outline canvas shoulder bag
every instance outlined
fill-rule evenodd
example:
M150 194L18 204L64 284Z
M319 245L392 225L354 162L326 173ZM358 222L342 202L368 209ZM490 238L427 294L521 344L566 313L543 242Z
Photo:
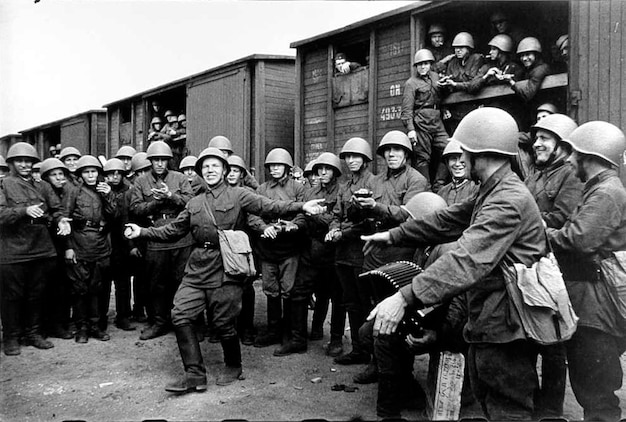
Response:
M597 270L600 278L607 288L609 293L609 299L617 310L622 319L626 320L626 251L614 251L609 253L604 259L597 260Z
M223 230L218 228L214 215L206 202L205 207L213 223L217 229L219 241L220 252L221 252L224 271L227 275L234 276L252 276L256 275L256 270L249 238L245 232L240 230Z

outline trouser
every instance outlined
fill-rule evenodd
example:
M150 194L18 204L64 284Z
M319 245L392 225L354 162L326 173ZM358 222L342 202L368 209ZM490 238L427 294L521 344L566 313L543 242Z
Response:
M445 164L441 162L441 156L448 143L449 136L445 128L441 119L439 110L428 109L421 110L413 117L417 141L414 147L414 167L429 181L434 180L439 185L443 186L448 173Z
M337 277L341 285L343 294L342 298L343 304L347 312L350 328L352 347L352 351L356 353L364 351L359 335L359 330L361 326L365 321L368 314L372 308L371 299L371 293L369 290L369 284L360 280L358 276L361 272L361 268L342 264L337 264L335 267Z
M116 321L130 318L131 314L131 285L132 263L130 257L119 254L114 254L112 257L112 277L115 284Z
M52 330L56 327L65 326L70 322L71 312L71 307L70 284L66 274L64 255L58 255L54 262L56 262L47 281L44 291L44 297L48 299L43 302L43 320L44 330Z
M193 324L201 313L206 309L208 315L212 322L213 328L221 340L237 336L236 321L241 311L242 293L243 287L239 284L227 283L217 288L209 289L204 289L187 284L183 281L176 293L174 299L174 306L171 312L173 326L189 325Z
M262 283L264 293L269 297L281 297L285 299L289 298L294 285L299 263L298 255L275 261L265 260L261 261L262 273Z
M133 315L140 318L145 313L148 317L149 322L154 322L154 312L151 304L149 300L149 284L146 271L145 256L140 257L142 258L130 257L129 264L132 269L132 280L133 302Z
M538 387L538 382L532 345L524 339L512 342L499 344L489 343L470 344L468 354L468 362L471 386L477 400L481 405L486 418L493 420L508 420L531 419L533 411L533 396Z
M170 314L174 296L181 283L184 274L184 270L191 251L191 246L168 250L148 250L146 253L146 267L147 277L149 281L149 300L152 306L154 313L154 324L160 326L166 325L170 319Z
M535 360L537 355L541 355L542 360L541 371L541 386L535 395L535 410L534 419L538 419L549 417L561 417L563 414L563 406L565 394L567 369L566 358L566 346L562 343L553 345L534 345Z
M619 357L624 350L623 340L596 329L579 326L576 332L566 345L571 387L578 402L583 407L585 420L618 421L621 417L621 411L618 398L614 392L621 388L623 375Z
M78 260L76 264L66 264L67 275L72 285L72 296L74 300L74 319L78 329L94 328L99 324L99 328L104 330L107 327L102 327L102 320L106 320L106 313L109 309L104 309L103 298L106 285L111 283L110 270L110 257L106 257L93 261Z
M329 301L332 301L330 339L332 340L339 340L343 337L345 322L345 309L343 306L343 293L333 265L314 265L301 261L299 262L298 272L292 293L292 300L300 302L308 300L312 293L315 293L316 299L312 323L312 331L322 331L329 306Z
M5 339L19 339L23 327L25 336L30 337L41 334L40 330L43 296L47 278L54 270L55 258L43 258L20 263L0 265L0 300L3 331Z

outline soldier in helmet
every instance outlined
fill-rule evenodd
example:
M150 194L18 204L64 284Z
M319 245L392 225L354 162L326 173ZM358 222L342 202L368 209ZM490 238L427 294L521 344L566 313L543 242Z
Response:
M159 141L169 141L172 137L166 133L161 132L164 126L162 119L157 116L152 118L150 125L150 128L148 134L148 142Z
M440 109L441 97L441 89L438 84L439 76L431 70L434 59L433 53L426 49L422 49L416 52L414 60L415 75L408 79L405 84L402 106L401 119L408 133L415 159L415 168L430 182L432 172L434 181L434 191L444 184L447 176L445 166L440 166L439 160L441 154L447 143L448 135L442 122Z
M548 239L560 264L574 311L579 318L577 330L566 344L570 384L577 400L583 408L585 420L618 421L621 417L619 398L614 393L622 387L622 372L620 356L625 351L626 337L622 316L609 295L605 283L611 284L607 274L599 271L599 262L616 254L623 257L626 252L626 192L616 172L626 146L625 134L614 125L601 121L593 121L583 124L569 134L566 140L574 150L567 160L577 176L584 184L582 198L577 208L561 228L547 228Z
M229 139L221 135L219 135L212 138L209 142L209 147L214 147L219 149L225 154L227 158L234 153L233 149L232 144ZM256 191L259 187L259 183L251 172L247 171L244 177L243 181L244 185L250 187L251 189Z
M168 164L173 155L167 143L160 141L155 141L148 147L147 156L151 163L151 171L135 180L131 198L130 210L136 217L149 219L152 226L159 227L165 225L174 220L193 196L193 192L187 178L182 173L168 170ZM193 242L189 234L172 243L148 242L145 258L147 277L149 285L149 300L154 313L154 318L148 321L149 325L140 334L140 340L148 340L164 335L168 332L173 297L182 279L185 265L190 254Z
M186 116L185 114L181 114L177 116L178 127L177 131L179 137L186 137L187 133L187 127Z
M352 72L360 68L361 68L361 64L357 62L353 61L348 61L346 55L340 52L336 54L335 59L335 63L334 70L335 68L335 73L340 74L347 74Z
M58 198L47 183L34 183L31 175L33 163L40 161L35 148L26 142L17 142L9 148L6 160L11 169L11 175L0 179L0 286L1 314L3 333L3 345L5 355L20 355L20 345L18 339L23 336L23 345L31 345L40 349L48 349L54 346L52 342L44 339L41 333L41 317L44 289L48 278L54 269L56 252L48 230L49 225L56 226L58 235L68 235L71 229L64 210Z
M360 234L369 234L373 228L370 219L365 218L361 210L356 209L353 195L369 195L373 176L368 167L373 158L370 144L364 139L356 137L349 139L343 146L339 156L344 162L349 171L346 177L346 182L340 185L337 195L337 199L333 212L333 218L329 225L329 229L324 241L335 243L335 269L343 294L343 303L348 315L352 347L351 351L335 358L334 362L342 365L365 364L369 362L370 356L369 352L363 348L359 335L359 328L364 322L371 305L370 300L371 294L367 289L366 283L360 283L358 279L363 263L363 243L360 239Z
M223 268L217 230L243 230L245 223L244 213L274 215L302 212L317 214L325 210L315 200L307 203L288 201L274 201L245 189L227 186L224 180L229 168L227 160L219 149L208 147L200 154L196 167L197 172L202 175L208 186L207 194L192 198L176 219L160 227L144 228L129 224L127 236L133 238L140 236L155 240L167 241L183 237L191 233L194 240L193 251L187 264L183 281L175 296L172 317L178 344L185 371L185 377L166 386L167 392L184 393L207 390L206 371L199 342L195 336L193 321L207 308L219 335L223 352L225 365L217 377L216 384L221 386L228 385L242 378L242 363L240 345L235 326L241 307L242 285L244 276L226 274Z
M6 162L5 158L1 155L0 156L0 178L6 177L9 173L9 167Z
M558 37L553 47L553 60L551 64L551 67L554 73L564 73L568 71L569 51L569 37L567 33Z
M125 224L129 222L130 214L130 205L132 190L132 186L125 177L126 165L121 159L113 158L106 162L103 171L107 182L111 188L111 194L116 205L117 213L111 221L110 236L112 250L111 259L111 268L112 278L115 284L115 297L116 311L115 324L117 328L126 331L131 331L135 329L129 321L132 315L131 306L131 288L132 264L129 245L123 234ZM111 283L110 282L103 287L102 304L102 309L108 309Z
M292 220L296 217L295 213L291 215L286 215L281 219L274 217L261 217L253 214L248 217L248 224L253 234L252 238L261 261L261 270L263 286L263 290L267 297L267 333L256 337L255 347L267 347L274 344L281 344L283 335L288 335L288 323L291 317L289 309L292 290L294 285L298 264L304 238ZM256 193L273 200L285 200L300 201L304 199L305 187L289 177L290 170L293 166L293 160L290 153L286 150L281 148L274 148L267 155L264 166L269 170L270 180L260 185Z
M187 178L192 188L194 195L195 196L202 193L206 190L206 184L203 180L195 171L195 165L197 161L197 157L190 155L183 158L180 163L179 169Z
M541 215L533 198L519 178L512 172L509 161L517 152L517 125L513 117L501 109L486 107L471 111L460 123L452 138L460 142L467 155L472 177L480 181L480 189L476 197L406 222L391 230L364 237L365 241L392 245L442 243L459 240L456 248L443 254L430 266L414 278L411 283L378 304L367 319L374 320L375 348L380 351L393 342L407 306L430 306L467 291L468 318L464 331L465 340L469 343L468 362L472 389L487 418L497 420L530 419L533 411L533 396L537 386L537 372L533 362L533 349L524 332L518 315L510 313L501 264L506 259L529 267L546 254L547 248ZM379 394L383 385L389 386L385 391L392 396L379 397L378 403L383 405L379 412L380 416L397 417L400 409L392 397L397 388L392 361L392 366L379 368Z
M125 145L120 147L116 153L115 158L121 160L124 165L125 177L128 179L132 177L132 157L137 153L136 149L129 145Z
M430 25L427 32L428 40L430 43L430 47L426 47L430 50L434 57L434 62L432 66L432 70L442 75L446 72L447 64L454 56L454 51L450 44L446 42L446 36L447 32L444 26L438 23Z
M553 114L539 120L531 129L534 140L533 144L535 165L534 170L524 181L537 203L546 227L559 229L564 225L580 201L583 187L575 175L572 167L566 162L571 152L571 146L563 140L568 138L577 125L571 118L562 114ZM538 354L542 355L541 388L536 394L534 418L538 420L545 417L562 417L567 368L565 346L561 344L546 346L536 346Z
M520 65L513 61L511 56L514 50L514 43L511 37L506 34L498 34L490 40L488 44L489 48L489 60L485 65L489 68L482 77L485 85L494 85L508 82L506 75L513 75L514 79L518 80L522 78L524 72Z
M512 163L513 170L519 175L522 180L525 180L534 170L535 163L533 146L534 140L530 132L521 132L517 135L519 136L518 145L518 154ZM536 108L536 121L537 123L546 116L558 113L557 107L551 103L545 103Z
M307 182L305 185L306 188L317 186L319 183L319 176L312 171L313 166L316 160L312 160L308 163L307 163L303 171L303 175Z
M478 186L470 177L469 170L467 164L467 158L464 154L460 143L455 140L451 140L443 151L442 159L446 164L452 179L451 182L441 188L437 193L440 196L449 204L459 203L471 198L478 192Z
M80 182L80 177L76 173L76 164L81 155L80 151L74 147L64 147L59 154L59 158L67 168L69 171L69 175L67 179L68 183L76 187Z
M82 183L68 192L64 199L64 205L72 221L72 233L68 238L65 254L67 276L70 280L73 298L74 319L77 327L75 342L87 344L89 336L105 342L111 337L106 331L108 323L107 318L108 306L104 309L104 291L111 282L111 244L109 238L110 225L118 211L110 185L105 182L102 176L102 165L96 157L84 154L77 163L76 171L80 176Z

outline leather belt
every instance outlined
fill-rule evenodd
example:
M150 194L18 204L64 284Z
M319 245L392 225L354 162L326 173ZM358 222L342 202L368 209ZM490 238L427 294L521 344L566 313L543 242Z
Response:
M219 245L213 242L207 241L208 242L203 242L198 244L198 247L206 249L219 249Z

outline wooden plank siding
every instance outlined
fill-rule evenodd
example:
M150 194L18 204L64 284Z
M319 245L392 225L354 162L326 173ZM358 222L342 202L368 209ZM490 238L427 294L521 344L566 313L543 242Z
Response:
M325 48L317 50L307 51L303 53L302 75L302 83L304 100L303 104L302 121L302 143L303 147L302 156L302 163L303 165L316 157L326 149L327 135L328 131L327 122L328 118L327 113L327 102L329 95L329 87L327 82L328 72L328 53Z
M265 118L266 124L263 151L260 155L263 158L256 164L261 167L257 169L257 174L260 174L265 156L272 148L280 147L286 149L295 155L294 146L294 105L295 73L293 65L285 63L277 63L265 62Z

